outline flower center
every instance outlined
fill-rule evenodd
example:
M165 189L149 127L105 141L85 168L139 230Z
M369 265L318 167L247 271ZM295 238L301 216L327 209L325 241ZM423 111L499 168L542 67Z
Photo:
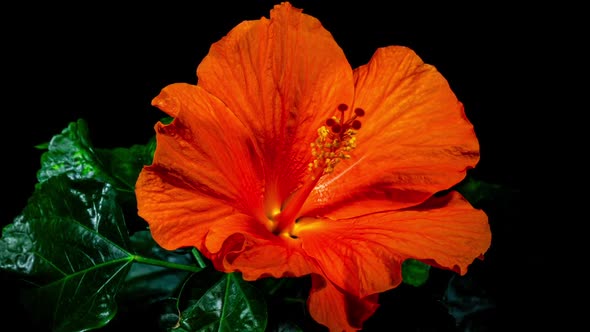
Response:
M317 129L318 136L315 142L311 143L311 153L314 159L308 166L310 177L300 188L291 195L283 205L282 210L275 217L276 224L272 232L277 235L285 233L292 237L291 232L297 220L298 214L310 193L315 187L321 177L334 171L335 166L343 160L350 159L350 153L356 146L356 136L358 131L361 127L361 122L357 118L364 116L365 113L363 109L357 107L352 113L348 111L348 105L344 104L340 104L337 108L339 115L327 119L324 125Z

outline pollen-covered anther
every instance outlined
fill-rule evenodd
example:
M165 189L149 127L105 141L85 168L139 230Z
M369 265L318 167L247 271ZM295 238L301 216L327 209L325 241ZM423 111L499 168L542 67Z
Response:
M339 104L337 107L340 116L333 116L325 120L325 125L318 129L318 138L311 145L312 150L311 152L314 159L308 166L309 171L312 172L312 180L320 176L333 172L336 165L343 159L351 159L349 152L356 148L356 136L362 125L361 121L356 119L365 115L365 111L361 108L355 108L353 112L346 112L350 108L345 104Z

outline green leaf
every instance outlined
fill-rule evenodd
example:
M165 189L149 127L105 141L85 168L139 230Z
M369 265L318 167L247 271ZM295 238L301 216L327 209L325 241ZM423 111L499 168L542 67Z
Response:
M110 184L89 180L71 180L65 175L51 177L38 186L21 214L15 218L13 223L4 227L0 245L0 268L17 273L37 286L26 291L26 305L45 326L51 326L53 331L83 331L103 326L111 320L117 311L115 296L131 265L134 256L129 253L129 240L121 210L115 199L116 193Z
M45 142L34 146L36 149L41 150L47 150L49 146L49 142Z
M250 283L266 295L266 300L268 312L267 332L285 332L289 331L296 332L301 332L303 329L299 326L304 326L312 330L325 328L311 318L308 312L306 303L309 296L311 285L311 276L296 277L281 278L267 277L259 279Z
M97 155L102 163L104 169L110 174L125 184L127 188L134 189L135 187L135 183L143 166L151 164L156 145L155 135L146 145L134 145L128 148L101 149L97 149Z
M417 260L411 259L406 259L402 264L402 274L403 282L410 285L417 287L421 286L428 280L429 276L430 266Z
M52 137L47 147L48 151L41 156L41 168L37 174L38 181L41 183L52 177L63 174L67 174L70 179L95 179L103 182L112 183L113 181L109 175L103 170L100 163L95 154L95 151L89 139L88 127L85 121L81 119L76 122L72 122L61 133Z
M504 185L491 183L477 179L473 175L468 175L465 179L456 185L453 188L462 194L472 205L477 207L481 205L482 203L494 201L494 204L503 204L509 201L518 194L518 190Z
M171 123L175 119L172 117L164 117L160 119L160 122L163 124L167 125Z
M135 263L131 268L125 280L124 288L120 292L121 297L127 301L133 301L140 305L159 300L166 299L174 295L177 290L189 274L189 272L165 267L146 264ZM131 246L135 252L141 256L178 264L190 265L194 265L195 263L191 253L183 250L168 251L159 246L153 239L149 231L138 231L131 238Z
M109 325L117 331L119 326L123 327L132 324L136 330L150 331L156 326L164 326L171 327L175 325L178 320L179 313L177 309L178 296L186 280L191 275L188 271L135 262L132 266L118 295L121 315L117 316ZM131 247L135 253L144 257L171 263L195 266L195 260L190 251L184 250L168 251L159 246L153 239L149 231L144 230L134 233L131 237Z
M151 163L156 143L154 137L145 145L134 145L128 148L102 149L95 149L90 140L86 120L81 119L76 122L72 122L60 134L53 136L48 145L47 150L41 157L41 168L37 174L38 182L42 183L53 177L63 174L74 180L81 179L92 179L110 184L120 192L133 195L136 180L143 166Z
M188 332L209 331L227 332L232 331L244 331L261 332L265 331L267 323L267 309L264 297L257 288L242 279L238 274L226 274L210 288L206 291L183 312L177 328L171 330Z

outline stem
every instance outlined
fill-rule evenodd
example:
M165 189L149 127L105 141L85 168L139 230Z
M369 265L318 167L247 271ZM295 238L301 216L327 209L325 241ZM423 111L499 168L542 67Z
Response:
M143 257L138 255L134 255L133 260L139 263L169 268L182 270L192 272L199 272L204 268L200 267L168 262L160 260Z
M273 295L285 284L286 280L286 278L281 278L268 293L272 296Z
M205 268L206 266L206 264L201 254L197 249L193 247L192 249L192 253L196 260L200 268Z
M286 297L282 299L285 300L283 301L290 303L296 303L305 304L306 302L306 300L301 298Z
M179 318L180 316L181 311L180 308L180 304L181 296L183 293L185 287L188 283L191 278L196 274L194 273L192 273L185 279L178 293L178 297L176 299L176 308L179 314Z

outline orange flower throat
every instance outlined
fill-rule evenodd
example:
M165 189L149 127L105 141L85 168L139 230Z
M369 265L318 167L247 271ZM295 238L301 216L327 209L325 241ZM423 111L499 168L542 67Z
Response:
M324 126L317 129L318 137L311 145L311 153L314 159L308 165L308 169L311 173L309 179L285 201L281 210L278 214L273 217L274 223L272 231L275 235L286 234L293 238L297 237L293 232L293 226L297 223L298 214L310 193L315 187L322 176L333 172L336 165L344 159L350 159L350 152L356 148L356 135L362 124L357 118L364 116L365 112L360 108L356 108L352 115L348 110L348 105L344 104L340 104L337 108L340 114L327 119ZM345 113L349 113L347 120Z

